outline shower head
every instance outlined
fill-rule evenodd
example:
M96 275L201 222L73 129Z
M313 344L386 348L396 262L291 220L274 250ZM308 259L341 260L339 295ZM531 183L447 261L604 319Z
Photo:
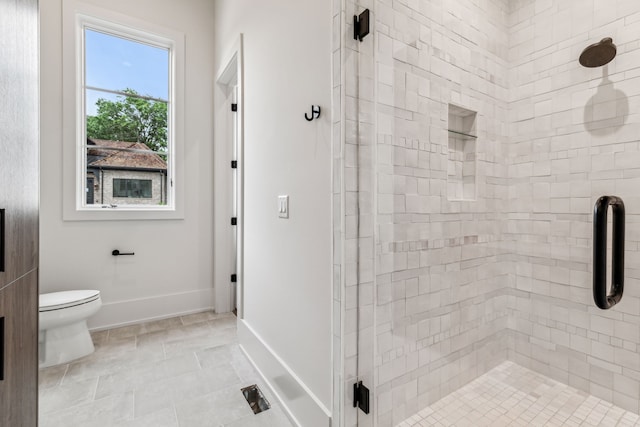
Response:
M611 38L605 38L598 42L593 44L584 49L579 58L579 61L582 66L591 68L598 67L608 64L616 55L617 49Z

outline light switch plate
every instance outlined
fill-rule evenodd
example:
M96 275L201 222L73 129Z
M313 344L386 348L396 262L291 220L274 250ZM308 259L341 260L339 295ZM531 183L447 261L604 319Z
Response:
M279 218L289 218L289 196L287 195L279 195L278 198L278 212Z

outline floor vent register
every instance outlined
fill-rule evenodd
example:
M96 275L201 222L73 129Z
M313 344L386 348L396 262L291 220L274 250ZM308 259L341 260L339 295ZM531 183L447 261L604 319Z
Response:
M271 406L267 399L264 396L261 390L254 384L241 389L242 392L249 405L254 413L257 414L270 409Z

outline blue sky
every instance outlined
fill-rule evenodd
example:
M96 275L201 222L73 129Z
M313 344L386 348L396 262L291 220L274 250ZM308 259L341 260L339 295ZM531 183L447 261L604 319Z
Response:
M86 85L112 90L122 90L126 88L131 88L141 94L168 100L169 56L168 49L159 48L87 29L85 31ZM115 100L116 96L101 92L87 90L87 114L93 116L96 112L95 103L98 98Z

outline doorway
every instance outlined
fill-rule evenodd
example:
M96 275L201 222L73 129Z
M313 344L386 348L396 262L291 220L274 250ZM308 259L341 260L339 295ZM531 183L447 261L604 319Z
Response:
M214 212L215 218L215 259L214 263L216 312L233 312L242 319L242 289L243 270L242 266L243 218L243 133L242 68L241 36L227 61L223 65L216 80L215 104L217 113L215 119L215 139L217 143L214 152L215 183L214 187L216 204Z
M237 296L238 258L238 221L240 220L238 212L238 134L238 86L236 77L235 84L231 89L230 116L230 125L231 129L229 133L231 148L231 158L230 162L231 184L231 246L230 250L231 256L230 270L231 298L231 305L233 313L237 316L237 310L238 300Z

